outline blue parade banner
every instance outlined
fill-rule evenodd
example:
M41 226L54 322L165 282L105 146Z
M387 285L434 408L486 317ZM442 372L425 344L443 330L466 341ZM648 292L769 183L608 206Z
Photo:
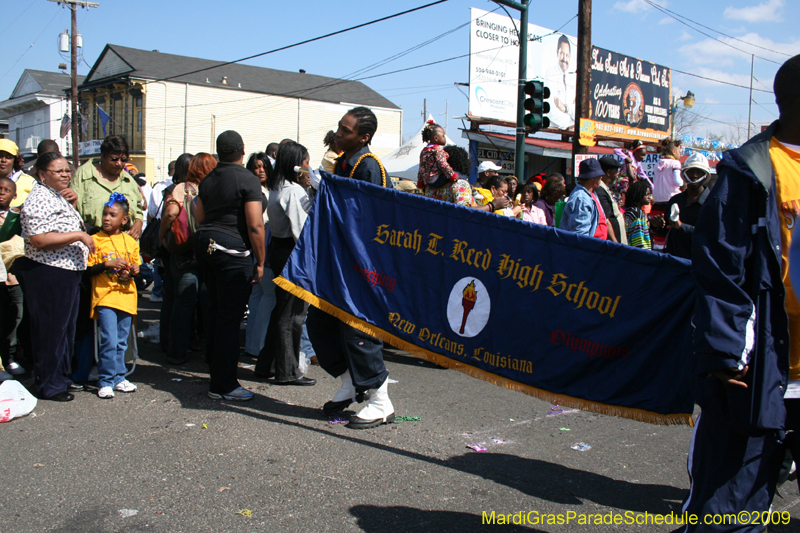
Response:
M688 261L422 197L326 174L299 240L277 283L302 299L362 330L422 358L555 403L659 424L690 424L693 405L690 380L690 323L694 294Z

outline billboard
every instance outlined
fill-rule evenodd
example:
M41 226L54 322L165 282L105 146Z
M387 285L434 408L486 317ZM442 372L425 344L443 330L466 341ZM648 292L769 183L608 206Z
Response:
M590 109L588 121L582 121L581 128L582 136L591 136L590 131L596 136L629 139L658 140L668 135L670 130L670 100L671 72L669 68L593 46L591 54L590 85Z
M518 81L519 38L518 34L519 20L471 7L470 56L470 85L469 114L474 117L516 123L516 109ZM574 128L575 118L576 72L577 60L577 39L533 24L528 24L528 79L543 80L552 93L549 101L551 109L547 116L550 120L552 128L567 130Z

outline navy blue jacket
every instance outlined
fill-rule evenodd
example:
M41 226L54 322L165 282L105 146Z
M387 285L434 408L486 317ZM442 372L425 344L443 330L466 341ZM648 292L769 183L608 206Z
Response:
M706 411L725 417L733 429L748 432L783 428L785 419L783 397L788 380L789 346L788 318L784 306L785 290L781 276L781 235L774 174L769 154L769 144L777 125L777 121L765 132L753 138L740 148L726 152L722 161L717 166L718 180L702 208L695 228L692 251L692 269L697 288L694 341L698 378L695 390L697 403ZM724 385L708 372L732 368L741 368L750 367L746 377L747 389Z

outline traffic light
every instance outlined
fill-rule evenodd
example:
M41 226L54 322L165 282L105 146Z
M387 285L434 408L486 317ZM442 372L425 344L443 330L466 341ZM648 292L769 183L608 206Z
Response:
M546 87L542 81L528 81L525 85L525 93L528 97L525 99L524 108L529 112L524 116L523 123L526 129L532 133L544 129L548 128L550 123L549 118L542 116L549 112L551 106L545 100L550 97L550 89Z

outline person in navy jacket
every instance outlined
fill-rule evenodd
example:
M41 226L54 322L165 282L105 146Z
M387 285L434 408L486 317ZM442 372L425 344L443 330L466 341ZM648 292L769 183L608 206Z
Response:
M689 454L691 489L682 511L699 516L698 524L683 526L679 531L763 531L763 523L749 518L770 508L787 445L800 458L793 431L797 429L798 401L787 394L791 351L800 351L800 316L792 312L799 307L787 278L788 249L798 210L784 210L786 194L800 193L800 98L800 54L787 61L777 72L773 86L781 118L738 149L726 152L717 168L718 180L701 209L695 229L692 246L692 269L698 293L693 321L696 370L695 400L701 408ZM706 525L703 518L713 515L743 515L748 511L747 522Z

